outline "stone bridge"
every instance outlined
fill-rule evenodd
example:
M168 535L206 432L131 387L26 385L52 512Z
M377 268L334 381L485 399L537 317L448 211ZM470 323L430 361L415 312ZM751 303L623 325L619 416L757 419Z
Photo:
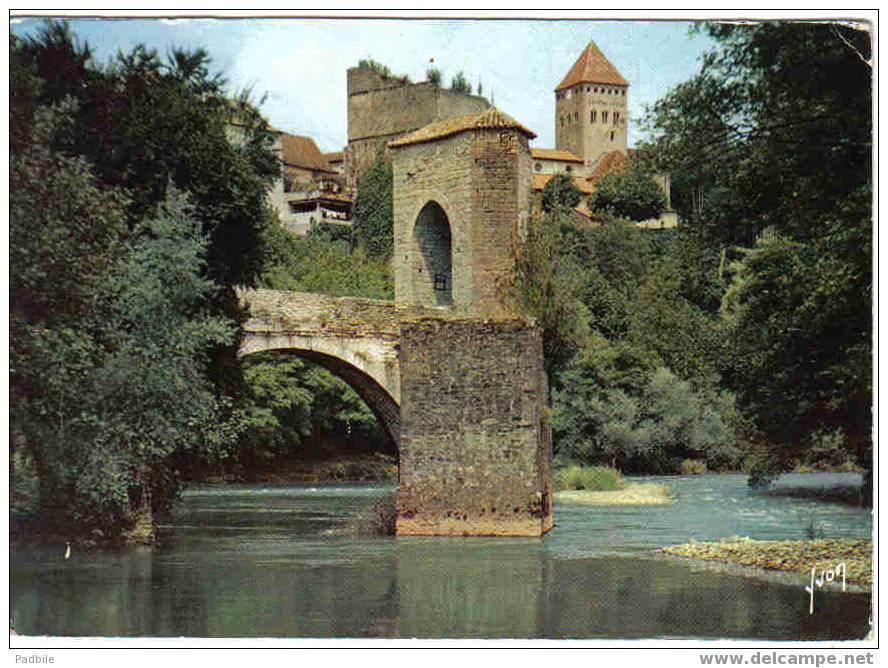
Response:
M400 535L542 535L552 527L551 446L541 334L535 323L524 316L516 289L516 264L528 225L531 164L528 142L533 133L494 108L483 113L434 123L390 142L393 171L393 268L395 300L391 302L264 290L242 291L239 296L249 313L240 354L285 349L317 363L349 383L366 402L399 449L396 533Z
M322 366L351 385L373 412L395 444L399 444L401 391L398 354L400 338L399 323L403 313L392 301L351 298L334 298L320 294L258 289L239 291L239 299L249 312L249 318L243 325L245 335L239 351L240 356L261 352L277 350L288 351Z

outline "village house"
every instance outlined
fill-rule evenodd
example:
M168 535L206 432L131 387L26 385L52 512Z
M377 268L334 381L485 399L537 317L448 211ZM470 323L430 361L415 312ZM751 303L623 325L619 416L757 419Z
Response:
M333 167L311 138L278 131L276 145L280 145L279 154L282 166L281 177L270 195L271 202L277 211L283 228L298 236L304 236L315 225L330 225L338 227L351 227L352 196L346 191L344 176Z
M314 225L351 226L352 202L358 179L380 154L386 156L390 142L432 123L482 112L492 108L487 98L446 89L431 81L414 83L367 64L347 69L348 142L342 151L322 153L312 138L280 132L275 147L282 163L282 179L270 195L284 228L302 237ZM569 174L583 197L574 213L578 224L596 224L587 202L602 175L631 165L635 152L628 148L628 111L629 83L594 43L589 43L555 89L555 148L532 148L531 202L539 209L541 192L556 174ZM669 175L661 174L652 176L667 196L667 208L658 218L636 223L641 228L666 229L678 226L678 214L671 208Z

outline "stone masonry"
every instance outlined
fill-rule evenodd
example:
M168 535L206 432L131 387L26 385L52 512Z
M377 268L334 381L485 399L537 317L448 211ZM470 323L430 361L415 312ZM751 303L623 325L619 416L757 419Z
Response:
M400 487L397 498L397 532L401 535L541 535L552 527L548 426L545 413L546 381L541 362L542 348L538 330L522 320L436 320L404 323L401 332L402 426L400 446Z
M401 429L397 532L401 535L542 535L552 527L550 458L551 453L541 335L537 327L522 316L514 281L516 264L528 222L531 160L527 141L534 134L498 110L438 122L390 142L394 180L394 265L396 302L433 310L433 316L401 322Z
M439 135L429 138L424 129L392 142L393 168L395 297L398 302L435 306L433 273L428 268L429 260L415 235L417 222L430 202L440 209L450 229L452 259L452 311L463 316L480 317L517 317L520 313L514 287L515 265L521 242L526 234L529 213L531 160L527 142L532 133L499 112L493 110L484 114L446 121L427 127L439 129ZM462 127L466 118L492 123L516 124L511 127Z
M395 302L341 298L264 290L243 291L239 298L250 309L240 354L286 349L321 364L351 384L366 401L399 448L399 486L396 498L398 535L486 535L541 536L552 527L551 474L551 442L541 336L536 324L523 317L515 287L515 269L528 223L531 163L528 141L534 134L495 108L486 112L442 120L389 142L393 168Z
M363 171L372 164L378 151L387 153L387 143L404 134L443 119L481 112L490 106L486 99L473 95L451 91L429 82L410 83L400 78L382 76L371 67L359 66L347 70L348 124L348 142L345 154L344 167L349 185L352 189Z

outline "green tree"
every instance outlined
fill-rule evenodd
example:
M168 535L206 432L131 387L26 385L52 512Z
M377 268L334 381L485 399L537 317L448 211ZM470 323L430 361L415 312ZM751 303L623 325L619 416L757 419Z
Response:
M662 190L650 176L635 168L612 171L604 175L597 181L595 191L590 198L589 203L592 210L596 213L636 221L643 221L658 217L666 207L666 197Z
M580 297L584 281L584 268L577 258L577 239L568 214L562 207L533 222L531 226L517 265L517 285L526 312L537 320L543 334L545 365L551 379L554 371L571 358L582 343L588 331L588 313Z
M263 264L263 233L270 219L265 194L277 170L265 122L244 98L232 101L224 95L222 78L210 73L206 53L174 50L166 61L141 46L100 66L64 22L49 22L32 37L11 39L13 146L10 181L16 192L10 203L11 270L19 277L11 283L11 327L16 341L11 350L11 410L16 450L35 467L39 480L39 510L77 532L99 527L107 535L117 535L148 507L163 509L196 460L220 457L236 443L240 414L231 398L240 381L234 320L239 314L230 285L254 282ZM238 121L243 132L231 134L233 119Z
M393 176L391 163L385 159L381 151L377 156L374 164L363 173L357 184L357 194L354 204L354 233L358 243L370 257L387 259L391 256L393 248L393 187L392 182Z
M428 81L432 83L436 86L440 87L442 80L442 73L440 69L433 67L431 67L426 70L426 77Z
M266 231L267 266L258 284L263 287L301 292L314 292L336 296L365 297L379 299L393 299L393 279L388 261L369 257L361 247L351 251L346 240L335 240L321 231L312 232L304 238L297 238L279 226L275 226Z
M222 285L252 284L262 267L261 233L269 221L266 193L280 170L270 149L272 137L264 120L243 97L232 102L225 93L225 79L211 72L207 52L172 50L165 61L154 51L140 45L128 53L121 53L104 67L93 62L88 46L83 45L63 22L49 22L33 36L13 39L18 61L39 77L39 104L49 106L70 98L76 102L73 121L65 132L57 135L55 148L87 158L102 182L127 188L132 200L128 211L135 219L150 214L165 200L170 187L188 193L209 243L206 273ZM230 123L236 120L243 129L239 141L230 141Z
M573 178L567 174L561 173L552 177L544 187L542 193L541 199L542 207L544 212L551 212L560 207L570 209L579 205L581 197L581 193L575 184Z
M561 386L553 392L553 427L560 456L589 463L605 463L628 471L654 473L679 473L681 461L688 458L705 459L712 468L735 468L741 457L734 432L725 417L734 410L732 397L728 395L714 396L694 390L690 383L678 379L667 368L659 367L649 377L640 392L631 392L618 388L603 389L592 381L589 375L578 368L568 370Z
M758 428L775 444L771 461L781 470L804 458L820 431L841 432L848 455L865 464L869 461L872 379L868 318L861 316L869 300L869 276L848 272L849 263L836 259L834 250L823 247L834 239L810 245L775 237L750 251L739 265L724 307L731 328L732 360L730 379L741 401L756 415ZM866 237L857 244L858 252L865 252Z
M177 488L181 457L217 455L233 442L238 426L227 417L224 402L216 398L206 372L207 349L233 340L233 324L208 313L205 305L214 285L202 277L206 245L197 222L178 198L172 198L149 217L128 226L128 199L116 188L101 185L84 159L63 156L49 148L56 136L70 127L69 109L35 112L33 140L27 150L11 157L10 170L13 192L10 209L11 255L11 418L21 454L33 463L39 477L39 509L45 517L74 533L98 529L113 537L129 526L145 508L163 509Z
M733 330L734 359L728 381L735 388L742 408L753 413L766 449L760 460L777 472L805 453L817 432L841 429L849 449L866 465L871 457L871 369L871 174L871 34L852 25L780 22L749 25L714 25L706 27L718 44L705 58L700 73L668 94L648 111L647 126L654 139L642 152L659 169L681 176L676 182L676 204L704 242L753 244L757 234L765 230L781 239L748 255L738 266L725 313Z
M451 79L451 90L456 92L468 94L472 94L472 87L462 71L460 71Z
M233 460L247 468L263 468L284 460L315 455L326 442L342 438L357 439L382 445L386 440L375 416L350 386L324 369L286 353L264 353L250 356L245 361L245 374L250 390L246 411L247 428L242 437L240 446Z

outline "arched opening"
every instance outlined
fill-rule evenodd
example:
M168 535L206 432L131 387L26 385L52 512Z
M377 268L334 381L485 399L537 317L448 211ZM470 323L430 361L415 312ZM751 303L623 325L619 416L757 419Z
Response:
M251 426L236 456L249 479L262 479L265 473L271 472L270 478L280 482L299 482L300 474L293 476L290 472L306 472L320 482L377 482L389 484L397 482L399 469L398 442L400 427L400 407L390 392L372 377L345 359L313 350L270 346L242 356L244 375L250 398L249 407Z
M448 306L453 304L452 275L452 241L450 225L446 213L436 202L430 201L421 210L414 227L414 235L421 257L421 263L418 269L420 282L426 286L424 293L429 295L429 305Z

